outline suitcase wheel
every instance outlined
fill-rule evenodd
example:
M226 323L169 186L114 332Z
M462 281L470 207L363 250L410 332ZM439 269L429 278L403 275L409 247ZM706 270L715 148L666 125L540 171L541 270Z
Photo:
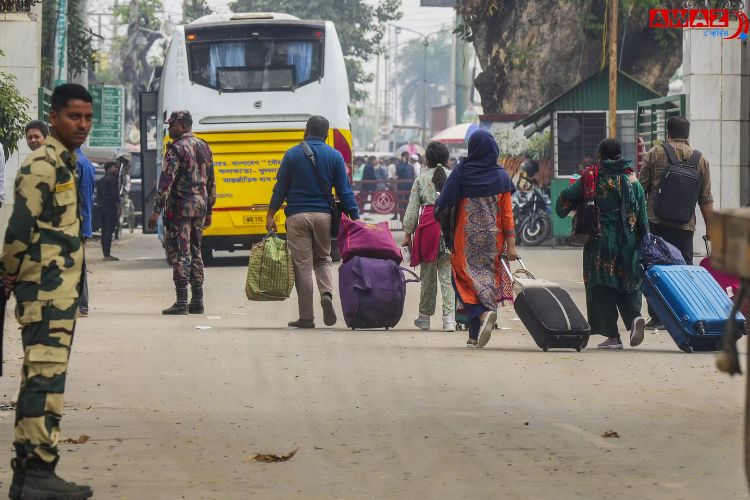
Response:
M581 346L577 346L576 349L577 352L581 352L582 351L582 347Z
M549 348L549 347L545 345L545 346L542 347L542 348L544 352L548 352Z
M693 347L689 345L682 345L684 346L680 346L680 349L686 353L692 353L693 351Z

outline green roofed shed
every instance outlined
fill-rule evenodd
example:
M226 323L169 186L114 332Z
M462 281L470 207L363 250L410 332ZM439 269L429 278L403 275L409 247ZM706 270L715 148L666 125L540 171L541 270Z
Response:
M602 71L596 73L550 101L514 125L526 127L527 137L550 126L555 172L555 177L571 177L579 172L583 166L596 160L598 143L607 137L609 94L608 70L606 66ZM637 138L636 123L636 113L638 102L661 97L659 93L644 85L620 69L618 77L617 108L617 137L623 145L623 156L636 162L642 149Z

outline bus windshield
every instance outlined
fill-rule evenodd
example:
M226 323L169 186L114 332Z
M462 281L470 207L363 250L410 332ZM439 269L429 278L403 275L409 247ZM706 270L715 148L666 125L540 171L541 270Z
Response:
M322 76L322 45L319 40L306 40L255 39L236 41L216 41L193 43L189 44L190 78L194 83L223 91L260 91L291 90L315 81Z

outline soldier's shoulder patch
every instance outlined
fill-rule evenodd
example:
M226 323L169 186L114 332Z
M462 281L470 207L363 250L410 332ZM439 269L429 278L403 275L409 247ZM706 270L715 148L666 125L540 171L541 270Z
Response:
M72 179L68 181L63 183L57 184L55 187L55 192L58 193L65 192L71 190L75 188L75 181Z

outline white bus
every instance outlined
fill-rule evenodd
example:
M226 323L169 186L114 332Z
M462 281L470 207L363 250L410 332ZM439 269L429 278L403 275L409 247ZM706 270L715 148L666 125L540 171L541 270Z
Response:
M160 80L157 109L159 119L163 121L174 110L189 110L193 118L193 131L210 144L214 155L214 170L217 182L217 201L213 214L213 224L204 234L204 259L210 260L214 249L231 251L237 248L246 248L265 234L265 216L278 168L285 151L301 141L306 120L313 115L322 115L329 120L331 128L327 142L342 153L350 173L352 156L348 82L344 60L336 30L332 22L300 20L290 15L270 13L248 14L213 14L176 28L168 49ZM157 144L164 144L166 127L158 126ZM279 214L279 229L283 228L283 214Z

